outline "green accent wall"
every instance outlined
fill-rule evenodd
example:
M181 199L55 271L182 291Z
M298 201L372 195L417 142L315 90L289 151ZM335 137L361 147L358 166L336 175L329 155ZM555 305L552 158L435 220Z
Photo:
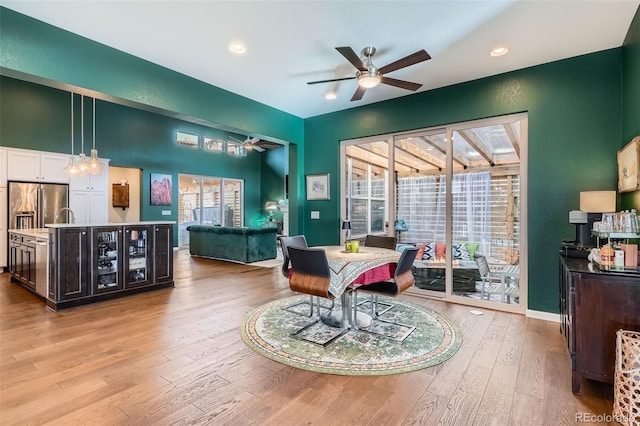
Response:
M636 136L640 136L640 7L636 13L628 32L623 45L623 133L623 140L627 142Z
M0 6L0 75L34 83L43 89L40 93L27 85L12 88L7 79L2 78L2 131L0 145L69 153L69 91L86 94L109 102L97 105L97 114L103 104L105 114L114 114L118 107L135 107L127 109L137 118L121 117L124 128L118 128L109 116L98 117L98 148L100 156L111 159L111 165L143 168L143 189L148 192L148 171L172 174L177 180L177 173L194 173L245 179L245 221L252 217L249 212L259 209L261 182L254 177L259 175L261 162L246 168L242 159L225 157L223 161L216 161L215 156L168 144L167 133L179 129L200 134L206 131L215 135L215 131L257 135L273 141L295 144L303 143L303 119L103 45ZM141 207L143 220L176 219L161 215L162 210L149 206L149 196L144 193ZM290 205L297 210L297 194L293 193ZM45 91L47 85L61 90ZM289 163L301 160L294 156ZM249 160L258 154L251 153Z
M305 173L331 173L331 201L306 201L302 221L305 235L311 245L336 244L339 240L339 144L342 140L429 127L519 112L528 112L528 227L529 309L558 313L558 250L562 240L575 238L575 229L568 221L568 211L579 208L579 192L587 190L611 190L616 188L616 154L622 139L622 48L617 48L482 79L348 110L305 119ZM310 210L320 210L320 220L310 220Z
M245 221L270 198L276 177L261 177L265 170L282 161L288 169L291 234L305 233L311 245L336 244L339 240L339 140L411 130L519 112L528 112L528 223L529 309L558 313L557 250L562 239L573 239L576 230L568 222L568 211L579 207L579 191L616 189L617 180L616 152L640 131L640 19L637 11L623 47L555 62L304 120L278 110L0 7L0 106L0 145L63 152L69 152L69 90L98 97L97 142L100 155L112 159L112 165L143 168L143 220L166 219L159 208L149 206L149 172L172 174L176 188L178 172L244 178L248 202L245 208ZM216 136L215 131L257 135L271 140L292 143L283 159L256 158L254 153L243 159L207 154L173 144L175 130ZM305 174L331 173L331 199L327 201L305 201ZM310 220L312 209L320 212L320 220Z
M623 50L623 138L620 149L635 137L640 135L640 7L635 15L624 42L622 50ZM621 209L630 209L634 208L640 212L640 191L634 191L620 194L621 201L620 205Z
M258 151L249 152L246 157L241 157L184 146L176 143L176 131L203 136L227 138L224 131L133 108L98 100L96 104L96 144L100 157L111 159L110 164L122 167L138 168L142 170L141 213L144 220L177 220L178 174L182 173L240 179L245 181L245 225L252 225L253 213L263 207L262 194L263 179L274 187L274 180L280 178L280 187L284 187L284 147L273 151L282 153L273 155L278 161L269 161ZM62 90L1 76L0 116L3 122L0 128L0 145L10 147L66 153L71 153L70 94ZM150 206L150 173L172 174L174 203L171 216L161 216L167 206ZM74 95L74 154L81 152L81 96ZM84 152L88 154L92 143L92 99L85 98ZM263 164L268 165L266 178L262 176Z

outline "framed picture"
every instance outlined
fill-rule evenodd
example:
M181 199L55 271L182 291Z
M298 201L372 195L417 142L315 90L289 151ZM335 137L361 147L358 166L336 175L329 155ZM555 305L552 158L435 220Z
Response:
M618 192L625 192L634 191L640 187L638 168L640 152L640 136L637 136L628 144L617 153L618 175Z
M172 175L151 173L150 186L150 201L152 206L168 206L172 205Z
M306 194L307 192L306 200L330 200L329 178L329 174L316 174L314 175L306 175Z

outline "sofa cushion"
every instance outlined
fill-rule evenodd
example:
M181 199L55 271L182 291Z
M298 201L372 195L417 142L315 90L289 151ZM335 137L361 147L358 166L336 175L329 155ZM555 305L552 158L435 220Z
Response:
M478 249L480 244L478 243L467 242L467 247L469 255L469 259L472 260L475 258L475 255Z
M425 246L422 259L425 260L434 260L435 258L435 243L426 243Z
M461 243L457 244L452 244L452 249L453 259L464 260L470 260L470 256L467 245L466 243Z

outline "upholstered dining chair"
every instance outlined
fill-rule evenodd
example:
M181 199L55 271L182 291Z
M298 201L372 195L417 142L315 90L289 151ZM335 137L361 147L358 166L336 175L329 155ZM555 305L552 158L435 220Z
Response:
M289 277L289 284L292 291L308 294L312 297L322 297L333 301L334 297L329 291L330 277L330 271L325 251L319 248L306 248L290 246L288 248L292 272ZM320 302L316 303L317 309L317 316L320 317Z
M290 247L298 247L307 248L308 246L305 235L295 235L297 236L283 237L280 238L280 242L283 255L282 274L285 278L289 278L290 272L290 261L288 249ZM312 295L309 302L310 306L309 316L313 316L314 304L318 304L318 309L319 311L320 304L318 299Z
M288 251L288 247L301 247L305 248L309 246L304 235L296 235L298 236L282 237L280 238L280 242L283 255L282 273L285 278L289 278L289 273L290 261Z
M385 248L395 250L397 241L396 237L388 236L384 236L372 235L370 234L366 236L364 245L368 247L374 247Z
M372 294L371 309L372 315L378 316L378 295L396 296L410 287L416 282L411 268L415 259L418 248L406 248L403 252L398 261L394 276L392 280L378 282L360 286L355 289L353 293L353 307L354 323L357 324L357 297L358 293L367 293Z

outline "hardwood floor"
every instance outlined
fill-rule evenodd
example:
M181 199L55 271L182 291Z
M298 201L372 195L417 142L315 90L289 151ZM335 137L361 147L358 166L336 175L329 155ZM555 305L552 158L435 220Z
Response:
M576 423L576 413L611 414L613 387L585 380L581 397L572 395L569 362L558 324L487 310L480 316L469 314L469 307L413 297L407 298L437 310L459 325L465 337L460 351L444 364L406 374L372 377L352 377L325 375L291 368L260 356L244 345L239 336L239 324L250 310L266 302L292 294L278 267L269 269L190 257L184 250L175 254L175 288L167 289L54 313L32 294L10 282L8 273L0 274L0 425L52 424L67 425L263 424L272 425L321 424L325 425L468 424L556 425Z

